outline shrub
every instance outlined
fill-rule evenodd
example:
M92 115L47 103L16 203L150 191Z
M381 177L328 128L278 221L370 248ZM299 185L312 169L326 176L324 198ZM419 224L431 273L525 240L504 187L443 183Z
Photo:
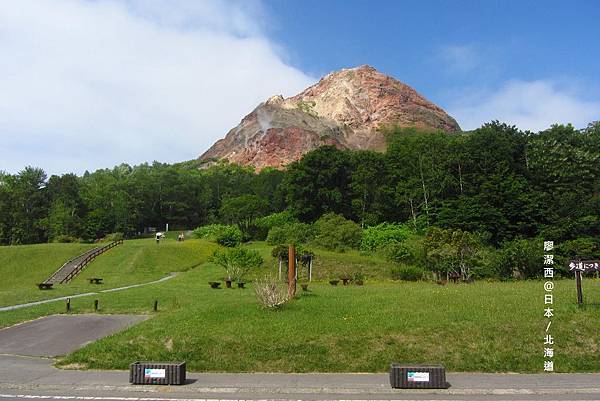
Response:
M406 266L401 266L392 268L391 273L392 279L396 280L413 281L417 281L422 279L426 273L424 269L415 266L410 265Z
M383 252L388 260L400 263L409 263L413 262L413 256L411 251L408 246L404 243L395 242L391 242L383 248Z
M275 227L281 227L290 224L300 222L288 211L283 211L281 212L275 213L255 219L251 225L249 226L247 231L251 238L262 241L267 239L270 230Z
M289 299L286 286L285 286L273 276L266 276L254 282L254 288L256 296L258 300L264 308L273 309L278 308L287 302Z
M54 238L53 242L58 243L78 243L83 241L79 238L74 237L69 235L59 235Z
M193 235L197 238L205 238L215 240L216 236L228 226L220 224L212 224L199 227L193 230Z
M366 228L362 233L361 250L370 251L374 251L382 249L392 244L403 242L405 240L410 236L410 231L406 226L395 223L383 223L376 226Z
M124 233L120 232L115 232L117 233L111 233L106 235L102 240L103 241L108 241L110 242L124 239Z
M600 253L600 238L582 237L573 240L565 241L559 245L557 250L560 255L560 260L562 265L568 265L569 261L575 259L595 259Z
M219 244L228 247L234 247L240 244L243 239L243 235L240 229L236 226L227 226L224 230L217 234L216 241Z
M453 272L459 273L463 279L468 280L471 275L471 268L477 264L481 245L479 238L471 233L457 229L443 229L436 227L431 227L425 239L424 244L426 259L429 268L438 275Z
M257 251L245 249L247 248L237 247L227 251L222 251L218 250L214 251L211 261L216 264L222 267L226 270L227 278L233 281L241 281L250 269L261 267L263 260Z
M288 223L282 226L275 226L270 229L267 237L267 241L270 245L287 244L302 244L310 242L314 237L314 230L311 225L298 222L291 222L293 223Z
M215 241L221 245L229 247L233 247L241 243L244 238L243 234L238 226L230 225L213 224L194 229L193 234L198 238L206 238Z
M271 228L284 226L291 223L295 223L299 222L288 210L280 212L271 214L260 218L256 220L256 225L269 231Z
M517 239L515 240L503 243L497 254L493 265L493 269L498 276L504 279L519 278L528 279L540 276L543 271L540 267L541 261L543 261L543 249L542 240L538 239Z
M316 244L326 249L341 251L351 248L355 249L359 247L362 235L362 229L355 223L346 219L342 216L332 213L328 213L319 218L314 224L316 233L315 240Z

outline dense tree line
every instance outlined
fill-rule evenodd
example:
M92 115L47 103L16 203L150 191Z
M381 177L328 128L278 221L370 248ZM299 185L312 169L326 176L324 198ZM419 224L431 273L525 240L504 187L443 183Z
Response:
M343 151L326 146L309 153L283 171L268 168L256 174L251 168L222 163L207 169L198 169L194 161L172 165L158 163L135 166L123 165L77 176L72 174L47 177L42 169L29 167L14 175L0 173L0 244L23 244L59 240L70 237L92 240L113 232L135 235L148 227L163 228L167 222L173 228L191 228L211 223L239 224L244 231L251 232L254 218L285 210L304 222L314 222L326 213L335 213L366 227L385 222L407 222L417 228L436 226L476 233L489 244L496 245L508 240L541 236L555 241L598 236L600 232L600 123L590 124L586 129L577 130L571 126L557 125L539 133L523 132L515 127L493 122L471 132L450 135L437 132L422 132L412 129L388 129L389 146L386 153L366 151Z

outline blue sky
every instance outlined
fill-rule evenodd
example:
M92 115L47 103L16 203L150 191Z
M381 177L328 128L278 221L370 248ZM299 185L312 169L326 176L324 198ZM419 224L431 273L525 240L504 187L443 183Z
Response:
M577 128L600 118L600 1L411 1L215 0L17 0L0 2L0 128L0 169L14 173L28 165L40 166L50 173L81 172L126 162L132 164L155 160L173 162L196 158L257 105L274 94L294 95L328 72L366 63L408 84L453 115L464 129L472 129L495 118L536 132L554 123L573 123Z
M593 81L598 79L600 67L600 3L596 1L410 1L292 1L270 0L264 4L272 14L275 23L268 32L289 50L292 63L304 71L317 75L346 66L367 63L418 88L423 92L434 93L441 87L461 86L473 82L493 86L504 80L511 79L532 80L563 77ZM453 53L447 49L462 49Z
M291 63L311 75L319 76L332 70L366 63L410 85L450 112L456 111L460 123L468 129L479 126L488 110L481 117L478 112L470 118L466 114L474 112L471 104L488 101L500 106L492 99L494 94L506 94L521 90L526 97L528 88L533 98L537 94L548 94L558 107L564 103L555 98L570 96L567 108L579 106L578 101L584 102L583 107L591 109L600 106L600 1L413 1L284 1L270 0L265 3L275 22L268 32L288 50ZM493 118L512 117L527 129L542 129L550 120L542 119L539 123L515 116L524 105L520 105L511 111L500 112ZM591 114L599 118L600 112L573 114L573 124L580 125ZM553 114L550 108L537 110L538 114ZM561 122L567 122L568 114L559 116Z

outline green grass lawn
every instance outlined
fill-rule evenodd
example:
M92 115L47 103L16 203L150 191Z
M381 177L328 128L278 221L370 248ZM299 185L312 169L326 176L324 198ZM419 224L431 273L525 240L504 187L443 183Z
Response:
M197 371L251 372L385 372L392 361L423 363L442 362L450 371L521 372L537 372L541 371L544 328L542 283L536 281L512 283L481 283L440 286L428 283L376 283L363 286L334 287L323 284L311 285L309 294L299 293L298 298L279 311L264 310L257 304L252 290L210 289L206 282L222 273L208 264L165 283L101 297L100 302L105 313L130 312L149 312L154 298L159 300L160 310L153 319L90 345L67 357L61 365L77 364L92 368L125 368L134 360L187 360L189 369ZM557 300L553 331L556 339L556 371L600 371L599 335L600 305L579 309L574 302L574 283L570 280L557 281ZM600 281L591 279L586 284L587 295L600 301ZM91 311L91 300L74 300L76 312Z
M206 261L216 246L210 242L197 240L181 242L169 239L165 240L158 245L151 239L140 240L129 240L99 256L93 261L77 276L68 284L55 284L52 290L41 291L37 287L37 283L44 281L66 261L95 246L84 244L46 244L4 247L0 247L0 289L0 306L10 305L62 296L95 291L155 280L165 276L171 272L183 272ZM104 283L100 285L89 284L89 277L102 277Z
M384 275L377 275L364 286L331 286L325 282L310 283L310 293L299 293L297 298L278 311L264 310L257 304L252 288L211 290L206 282L223 278L224 270L206 262L192 269L193 265L204 261L210 253L210 246L201 240L172 244L176 250L178 245L189 246L197 262L189 263L188 256L182 256L177 263L184 267L171 269L185 272L166 282L72 301L73 313L92 313L94 297L100 299L100 313L149 313L152 318L140 324L91 344L75 352L59 362L60 366L127 369L129 363L136 360L187 360L189 370L226 372L386 372L390 362L421 363L441 362L451 371L514 372L540 372L543 364L543 340L546 321L543 315L543 286L541 281L508 282L483 282L442 286L432 283L409 283L384 280ZM552 332L556 339L555 369L560 372L600 371L600 279L586 279L584 285L585 300L596 304L578 308L575 302L574 280L556 280L556 301ZM352 268L377 269L377 260L370 266L367 257L350 253L340 255L317 252L323 274L328 277L352 262ZM64 304L59 302L0 314L0 326L64 311ZM168 256L167 242L157 245L148 240L128 244L132 258L141 247L149 252L147 262L134 262L132 266L142 266ZM105 274L125 274L130 257L120 259L116 247L112 256L123 273L105 270ZM253 277L276 271L276 261L266 258L265 268L252 273ZM271 249L262 242L248 245L267 256ZM164 262L156 273L166 273L172 264ZM146 279L153 278L154 271L145 272L135 271ZM159 300L159 312L152 313L153 300ZM380 268L387 268L383 260Z
M37 283L43 282L68 260L94 247L94 245L84 244L38 244L34 245L0 247L0 306L8 305L46 298L52 293L52 295L64 291L40 291L37 287Z

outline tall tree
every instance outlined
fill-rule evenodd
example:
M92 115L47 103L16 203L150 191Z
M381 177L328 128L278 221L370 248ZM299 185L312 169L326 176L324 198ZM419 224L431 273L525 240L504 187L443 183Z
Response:
M16 176L12 186L12 226L10 243L15 244L27 244L43 242L47 240L43 219L47 216L48 210L48 200L46 192L46 174L42 169L30 167L27 167Z
M323 146L306 154L298 161L289 165L283 185L285 186L287 203L292 212L303 221L313 221L325 213L330 212L341 214L347 217L352 217L350 178L352 164L349 153L339 150L332 146Z

